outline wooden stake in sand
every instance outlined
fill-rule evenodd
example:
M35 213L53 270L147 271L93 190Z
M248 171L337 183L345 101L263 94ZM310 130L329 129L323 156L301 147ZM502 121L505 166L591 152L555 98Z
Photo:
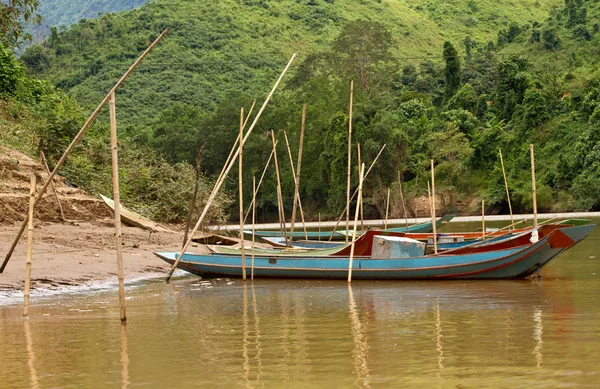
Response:
M348 210L348 203L340 215L333 229L329 238L329 241L331 241L335 232L337 229L342 219ZM364 179L366 179L372 169L385 148L387 144L384 144L371 164L369 168L366 172L364 176ZM351 202L357 194L358 192L358 188L356 188L351 198L350 199Z
M131 66L127 71L108 93L85 123L78 133L67 148L55 166L47 181L37 195L34 206L35 208L46 191L48 186L58 171L62 166L71 152L83 137L109 99L112 93L116 91L125 80L141 62L146 56L167 33L169 29L166 29L142 54ZM7 254L3 263L0 267L0 273L2 273L11 257L17 244L27 225L28 217L26 217L12 245Z
M387 192L386 209L385 216L384 229L387 229L388 219L389 208L390 194L390 188L388 188Z
M485 237L486 232L485 221L485 204L483 199L482 201L482 207L481 205L482 213L482 238Z
M533 227L535 229L537 229L538 225L537 216L537 193L536 188L535 169L534 146L533 144L530 144L531 163L532 185L533 207L534 220Z
M115 99L114 92L112 92L109 100L110 122L111 145L112 155L112 178L113 190L115 226L115 238L118 272L119 295L120 309L120 318L121 322L126 322L126 311L124 289L124 275L122 251L122 234L121 229L120 206L119 176L118 161L116 116Z
M242 278L245 282L246 278L246 262L245 258L244 235L244 222L243 215L244 217L243 194L243 146L241 143L239 150L239 205L240 227L239 235L240 237L240 246L242 265ZM240 127L239 129L240 133L239 138L243 140L244 122L244 110L242 106L240 113Z
M24 299L24 307L23 316L27 319L29 312L30 286L32 258L33 236L33 215L35 202L36 188L36 176L32 173L30 180L29 208L28 211L28 223L27 246L25 270Z
M281 186L280 175L276 147L276 143L274 133L272 129L271 134L273 149L274 161L276 173L277 185L278 210L279 214L280 229L282 236L285 240L287 245L288 238L287 238L285 226L285 214L282 195ZM292 237L289 238L292 239Z
M204 143L200 148L197 156L196 165L194 192L192 198L189 208L188 218L187 218L185 230L184 237L182 245L183 246L187 240L190 226L194 211L195 211L195 207L197 196L199 184L200 176L201 168L200 170L204 149L207 143Z
M506 174L505 169L503 161L502 152L499 148L499 152L502 170L504 179L507 198L511 220L511 223L514 223L512 208L510 197L509 189Z
M233 156L227 167L224 171L222 177L217 182L197 222L186 245L182 249L174 263L165 281L168 282L181 259L185 251L191 242L191 237L193 237L202 222L220 189L226 177L239 155L240 150L239 147L237 151ZM293 55L279 77L253 121L244 138L240 142L240 147L243 146L252 132L261 115L281 81L291 65L297 54L293 54Z
M350 85L350 93L349 116L348 143L348 156L347 179L347 193L346 216L346 229L345 240L348 244L349 219L350 205L351 170L351 151L352 129L352 120L353 98L353 79Z
M363 182L365 165L364 167L364 163L359 169L359 179L358 196L356 209L355 214L354 225L352 237L351 251L349 259L348 281L349 285L351 283L353 266L354 253L355 249L355 244L357 232L359 213L360 208L359 205L362 198L362 188Z
M57 203L58 205L61 216L61 221L66 221L62 205L59 199L54 182L51 182L51 186ZM49 168L48 164L43 151L40 152L40 157L43 163L47 173L50 177L51 172Z
M433 232L434 246L434 253L437 254L437 245L436 220L436 213L435 200L436 202L435 193L435 182L434 161L432 158L431 163L431 199L432 221Z
M252 249L251 256L252 254L251 261L251 280L255 279L254 278L254 264L255 254L254 250L255 242L255 225L256 203L256 178L257 177L253 176L253 190L252 213L252 242L251 251Z

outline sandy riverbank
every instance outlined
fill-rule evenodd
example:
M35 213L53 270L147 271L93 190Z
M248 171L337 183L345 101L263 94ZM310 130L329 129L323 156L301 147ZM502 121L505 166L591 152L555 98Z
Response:
M66 287L90 284L104 281L117 280L114 232L114 228L110 219L87 222L55 223L35 222L32 267L32 288L54 290ZM133 279L159 277L167 273L168 265L153 254L154 251L172 251L181 246L182 235L178 233L154 233L134 227L123 226L123 251L125 275L126 279ZM0 291L18 290L23 288L25 269L26 247L26 234L24 234L6 268L0 276ZM0 225L0 260L3 260L21 224ZM202 244L189 251L203 251Z

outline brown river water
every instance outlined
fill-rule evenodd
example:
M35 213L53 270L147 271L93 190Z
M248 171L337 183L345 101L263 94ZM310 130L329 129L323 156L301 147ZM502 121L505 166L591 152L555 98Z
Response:
M0 306L0 388L282 388L521 388L600 387L600 228L596 228L586 240L559 257L543 270L541 280L497 281L437 281L353 282L350 289L344 281L262 280L247 282L226 279L206 280L180 273L169 285L159 280L142 280L126 286L128 325L120 326L117 293L114 289L31 299L31 319L23 321L21 304ZM454 230L476 229L476 222L449 226Z

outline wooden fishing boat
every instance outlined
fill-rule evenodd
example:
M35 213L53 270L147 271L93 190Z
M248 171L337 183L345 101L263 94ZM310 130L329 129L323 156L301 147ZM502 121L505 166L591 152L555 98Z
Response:
M306 234L302 231L294 231L293 236L293 240L303 239L307 238L313 240L335 240L337 241L346 239L346 234L352 234L352 231L348 232L344 230L340 230L336 231L307 231ZM405 227L391 228L384 231L399 232L424 233L433 231L433 225L430 221L424 223L416 224ZM281 231L277 230L259 230L254 232L254 236L259 238L268 237L282 237ZM439 228L453 219L455 215L444 215L444 216L436 220L436 228ZM252 235L252 230L245 230L244 233L249 239ZM290 232L286 230L286 237L290 237ZM359 230L358 235L362 234Z
M156 232L175 232L155 222L150 219L145 217L138 213L130 210L126 208L121 205L120 210L121 220L124 224L141 228ZM111 199L100 194L100 196L102 199L110 208L114 213L114 201Z
M535 242L516 247L489 251L456 253L395 258L387 258L368 256L358 256L353 259L353 279L505 279L522 278L536 272L541 266L545 266L557 255L584 239L593 229L594 225L578 226L555 229ZM313 257L308 254L300 257L271 255L255 255L254 277L295 278L334 278L345 279L348 273L349 257L345 256ZM177 267L202 277L242 277L242 264L240 255L216 254L201 254L185 253ZM170 264L174 263L178 253L174 252L157 252L156 255ZM247 258L247 267L249 271L250 262Z

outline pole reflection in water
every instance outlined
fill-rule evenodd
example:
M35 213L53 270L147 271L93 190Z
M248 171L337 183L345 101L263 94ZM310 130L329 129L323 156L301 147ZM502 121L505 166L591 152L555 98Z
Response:
M128 388L130 383L129 376L129 371L128 367L129 363L128 349L126 328L127 326L126 322L122 322L120 330L121 350L120 361L121 359L121 374L122 382L121 386L123 389Z
M540 307L535 307L534 310L533 317L535 325L534 326L534 340L536 341L536 345L533 352L537 363L537 368L540 368L542 363L543 357L542 350L543 342L542 338L543 330L542 315L542 311Z
M24 320L24 331L25 335L26 345L28 360L28 364L30 375L31 389L39 389L39 382L36 368L35 367L35 363L36 359L34 354L30 326L28 319Z
M260 331L259 327L260 323L256 298L254 287L253 283L251 287L252 296L252 300L254 319L254 323L256 338L255 336L256 350L256 357L258 368L257 375L256 379L257 383L260 382L262 376L263 370L262 360L261 355L262 351L260 337L261 339Z
M354 362L354 370L356 377L356 382L359 387L364 388L370 388L369 375L369 370L367 360L369 353L368 341L358 314L355 300L353 294L352 287L349 283L348 287L349 297L349 315L351 322L352 333L354 342L354 348L353 352Z
M439 370L438 375L444 368L443 360L444 362L444 356L442 346L442 333L441 318L439 301L436 301L434 312L435 323L436 345L436 349L438 352L438 364Z
M248 320L248 312L247 289L247 283L243 281L243 313L242 317L243 321L243 359L244 379L247 388L252 387L250 383L249 375L250 371L250 366L248 352L248 346L249 342L248 339L249 335Z

